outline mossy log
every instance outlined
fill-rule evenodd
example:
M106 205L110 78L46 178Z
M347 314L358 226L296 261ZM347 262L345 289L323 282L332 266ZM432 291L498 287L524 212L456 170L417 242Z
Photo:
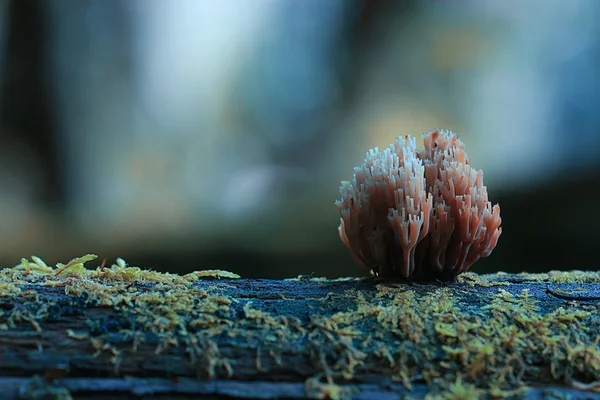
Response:
M369 399L436 398L470 399L507 397L524 398L600 398L600 319L599 314L600 274L583 272L507 275L462 274L456 282L421 284L359 279L324 280L307 277L281 281L267 280L228 279L225 272L194 273L183 276L145 271L121 265L93 270L79 269L26 268L20 268L0 270L0 386L3 399L32 398L142 398L146 399L229 398L249 399L344 398Z

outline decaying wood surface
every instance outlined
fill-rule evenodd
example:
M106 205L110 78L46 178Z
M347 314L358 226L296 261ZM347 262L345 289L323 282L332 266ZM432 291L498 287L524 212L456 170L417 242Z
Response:
M435 398L559 398L563 395L573 399L600 399L600 322L599 313L600 278L594 273L484 276L469 274L452 283L417 284L359 279L326 280L309 278L279 281L235 279L185 280L178 276L142 276L98 270L92 275L83 272L64 274L5 273L0 288L0 382L1 399L33 398L143 398L147 399L228 398L253 399L345 398L368 399Z

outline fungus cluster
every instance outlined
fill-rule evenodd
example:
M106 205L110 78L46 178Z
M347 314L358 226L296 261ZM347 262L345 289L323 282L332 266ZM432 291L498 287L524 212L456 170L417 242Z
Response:
M443 279L448 280L467 270L479 259L488 256L495 247L502 230L499 205L492 206L488 199L487 188L483 184L483 171L472 168L464 145L454 133L442 130L429 132L423 136L425 148L417 150L415 138L408 136L400 137L383 152L376 147L367 152L364 164L355 168L352 181L342 181L340 189L341 199L335 202L341 216L339 231L341 239L357 262L383 278L401 278L419 280Z

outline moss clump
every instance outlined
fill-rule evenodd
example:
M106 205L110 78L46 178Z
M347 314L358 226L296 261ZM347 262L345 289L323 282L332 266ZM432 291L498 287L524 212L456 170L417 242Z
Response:
M21 293L21 291L17 286L12 283L8 283L0 282L0 296L3 297L12 296Z
M130 350L135 352L140 344L146 340L150 334L156 343L155 354L160 354L172 347L185 346L190 359L200 366L198 375L215 376L215 369L221 367L231 372L231 367L227 360L220 360L217 346L209 338L219 333L231 323L226 320L231 302L227 297L194 286L193 280L204 277L230 278L238 276L225 271L211 270L182 276L127 266L124 260L120 259L110 267L100 266L94 269L86 269L85 264L96 259L95 254L72 259L68 264L59 264L54 268L47 266L39 257L32 257L32 262L24 259L17 266L0 270L0 292L14 296L29 288L61 287L70 300L62 302L36 298L8 311L0 311L0 329L16 328L19 323L29 321L38 331L42 330L41 323L60 319L66 317L84 315L84 309L91 307L113 307L119 316L110 320L91 318L87 320L87 330L80 332L66 329L65 334L72 339L89 341L95 357L107 352L117 372L123 355L123 348L114 345L108 338L111 334L118 333L121 341L130 343Z

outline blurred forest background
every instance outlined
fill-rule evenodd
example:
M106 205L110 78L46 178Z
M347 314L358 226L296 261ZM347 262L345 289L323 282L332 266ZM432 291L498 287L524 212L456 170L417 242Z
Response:
M457 131L466 144L473 166L483 169L492 202L500 204L504 230L494 254L474 266L476 272L564 269L598 269L599 208L600 160L600 0L455 0L451 1L317 0L0 0L0 266L14 266L22 256L37 255L52 264L91 252L111 261L120 256L133 265L178 272L200 269L226 269L248 277L287 277L312 273L329 277L367 274L352 259L338 237L339 216L334 205L341 180L351 179L353 167L362 163L368 147L386 147L396 136L443 128Z

